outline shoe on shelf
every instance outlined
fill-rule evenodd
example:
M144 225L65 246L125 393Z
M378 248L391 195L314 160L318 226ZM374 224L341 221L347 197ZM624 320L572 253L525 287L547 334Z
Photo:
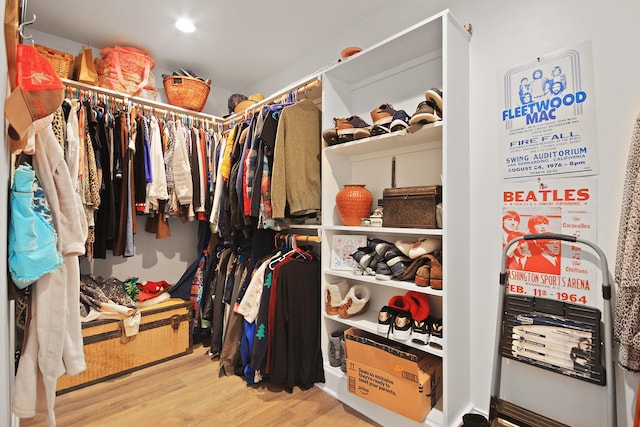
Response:
M410 125L419 124L417 123L424 124L433 123L441 119L435 112L434 108L427 103L427 101L423 101L419 103L415 112L412 116L409 122Z
M376 267L375 274L375 278L378 280L390 280L394 277L391 270L385 262L378 262Z
M357 115L346 118L335 119L336 125L338 141L340 143L350 142L351 141L369 137L371 133L370 129L370 125Z
M349 288L348 284L346 280L342 280L336 283L327 283L326 288L326 310L327 314L333 315L338 314L338 310L347 293Z
M340 119L335 118L333 120L334 122L334 126L323 131L322 136L326 143L330 146L335 145L339 143L338 139L337 126L337 121Z
M343 339L344 331L340 330L335 331L331 332L329 342L329 349L328 353L329 357L329 362L330 366L334 367L338 367L341 365L341 361L344 356L342 353L341 339Z
M410 313L417 311L416 302L412 299L408 298L404 295L395 295L390 298L387 305L397 311L406 311Z
M383 257L386 252L394 246L393 244L381 239L373 238L368 240L368 246L374 250L380 257Z
M430 254L426 254L430 259L430 271L429 284L432 289L441 290L443 287L443 269L441 264L437 258Z
M355 285L350 288L338 309L340 317L347 318L365 311L368 305L371 295L369 288L367 286L359 284L360 285Z
M429 325L426 319L422 320L413 320L412 327L412 342L418 344L426 345L429 343L430 333L431 335Z
M401 276L397 277L398 280L405 281L409 281L414 282L417 271L420 267L426 264L430 264L430 259L425 255L423 255L413 260L409 266Z
M399 131L405 129L409 127L410 116L403 110L397 110L393 117L393 118L390 124L390 131L392 132Z
M363 270L368 267L370 267L372 262L377 255L375 251L371 247L367 246L357 248L355 252L351 253L350 255ZM375 267L375 264L372 266Z
M411 308L410 309L411 314L414 321L418 320L419 321L427 319L430 313L430 303L428 295L421 292L413 291L409 291L405 294L405 298L413 302L413 304L409 304Z
M390 132L390 125L393 120L393 117L396 113L396 111L391 104L386 103L379 106L372 110L370 114L372 119L373 125L372 124L371 134L375 136Z
M388 265L392 272L394 278L401 277L411 263L411 259L402 254L397 248L393 247L386 251L384 255L384 262Z
M439 338L443 338L443 330L442 319L431 316L427 319L428 322L431 334L432 335Z
M384 335L385 337L389 338L390 334L392 333L393 325L395 318L396 310L388 306L383 306L380 310L378 314L377 329L378 334Z
M409 251L413 246L416 242L401 240L397 240L395 243L396 248L401 251L401 253L408 257L409 257Z
M429 285L430 275L430 264L426 264L419 267L416 272L415 277L415 284L420 287L426 287Z
M441 118L443 117L443 98L442 100L443 95L441 90L437 88L431 88L425 92L425 99L428 104L434 109L437 115Z
M412 322L411 315L409 311L398 311L395 316L394 320L393 329L392 335L394 340L406 341L411 338L412 328Z
M426 254L429 254L441 248L441 240L433 238L423 238L415 242L408 252L409 258L414 259Z

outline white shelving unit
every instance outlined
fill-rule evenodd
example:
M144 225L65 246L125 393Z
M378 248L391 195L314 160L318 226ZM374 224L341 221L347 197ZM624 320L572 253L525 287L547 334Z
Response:
M398 132L327 147L322 151L322 286L345 278L351 285L359 283L369 286L372 296L367 311L348 319L326 314L322 318L324 360L328 360L328 339L332 331L354 327L376 333L378 312L393 295L403 295L409 290L423 292L429 296L431 313L443 318L443 339L432 338L429 345L406 344L441 358L443 362L443 396L423 422L418 423L348 392L345 373L325 363L326 382L319 387L380 424L392 426L457 426L471 406L470 394L469 277L469 174L468 51L469 35L446 10L337 64L322 73L323 130L333 126L332 118L356 115L371 123L370 111L385 102L412 115L427 89L437 87L442 89L444 102L444 120L415 130ZM330 260L332 237L339 234L364 235L394 242L399 239L414 241L425 235L442 239L444 290L419 287L413 283L394 280L381 281L369 276L358 276L349 271L331 269ZM397 187L439 184L443 185L444 229L365 227L348 227L341 224L335 205L335 197L343 185L353 183L365 184L374 197L373 209L382 197L383 189L391 186L391 157L396 159Z

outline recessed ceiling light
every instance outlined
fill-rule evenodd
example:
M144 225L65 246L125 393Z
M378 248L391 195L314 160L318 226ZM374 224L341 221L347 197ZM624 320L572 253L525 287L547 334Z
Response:
M196 28L191 20L185 18L181 18L176 21L175 26L181 31L186 33L190 33L195 32Z

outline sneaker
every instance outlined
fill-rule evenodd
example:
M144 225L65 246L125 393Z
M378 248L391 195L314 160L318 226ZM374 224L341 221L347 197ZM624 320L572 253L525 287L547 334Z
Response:
M438 239L427 238L423 238L415 242L408 252L408 256L412 259L415 259L423 255L431 253L441 248L441 241Z
M427 320L429 324L431 334L436 337L441 338L443 337L443 330L442 319L433 317L430 316Z
M363 246L365 247L360 247L354 252L350 254L350 255L362 269L364 269L371 266L372 261L377 254L372 248L368 246Z
M360 284L352 286L347 293L338 310L340 317L347 318L365 311L368 305L371 295L370 291L368 287Z
M442 97L443 95L441 90L437 88L431 88L425 92L425 99L428 104L434 109L437 115L441 118L443 117L443 102Z
M370 125L358 116L355 115L348 118L335 119L338 139L339 143L349 142L355 140L370 137Z
M399 131L405 129L409 127L409 123L410 117L404 110L398 110L394 115L390 125L390 131L392 132Z
M411 263L411 259L407 257L394 247L387 251L384 255L384 260L391 270L394 278L402 275L406 270Z
M373 110L370 114L373 122L371 133L373 135L379 135L390 132L390 125L396 112L392 105L388 104L383 104Z
M424 124L433 123L441 119L435 112L434 108L427 103L427 101L421 101L417 107L416 111L410 119L409 124L412 125L419 123Z
M384 255L389 249L393 248L394 245L384 240L375 238L373 238L368 240L368 246L374 250L380 257L384 256Z
M326 143L330 146L338 144L337 121L340 119L334 118L333 120L335 125L331 128L327 129L323 131L322 136Z
M422 320L413 320L412 329L412 342L417 344L428 345L431 332L430 331L429 324L426 319Z
M406 311L398 311L394 319L393 330L393 339L402 341L406 341L410 339L412 330L412 321L410 312Z
M376 267L375 274L375 278L378 280L390 280L394 277L391 270L386 263L382 262L378 262Z
M388 306L383 306L380 310L378 314L377 329L378 334L384 335L388 338L392 331L393 325L395 318L396 310Z

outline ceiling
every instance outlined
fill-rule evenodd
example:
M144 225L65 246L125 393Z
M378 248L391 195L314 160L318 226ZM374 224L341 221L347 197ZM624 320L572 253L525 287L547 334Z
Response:
M258 1L238 0L234 1L158 0L149 1L129 0L88 1L72 0L27 0L26 21L36 14L36 21L24 31L28 35L29 28L80 43L88 43L95 48L117 45L134 46L147 51L153 56L162 72L185 68L206 79L211 79L216 86L243 93L254 84L277 75L284 65L304 60L312 67L299 77L310 74L339 57L342 48L349 45L335 35L347 32L356 22L360 22L389 4L388 0L325 0L314 2L295 0ZM191 17L198 31L191 34L180 33L173 24L178 17ZM332 57L322 57L310 55L322 46L324 52L331 52Z

